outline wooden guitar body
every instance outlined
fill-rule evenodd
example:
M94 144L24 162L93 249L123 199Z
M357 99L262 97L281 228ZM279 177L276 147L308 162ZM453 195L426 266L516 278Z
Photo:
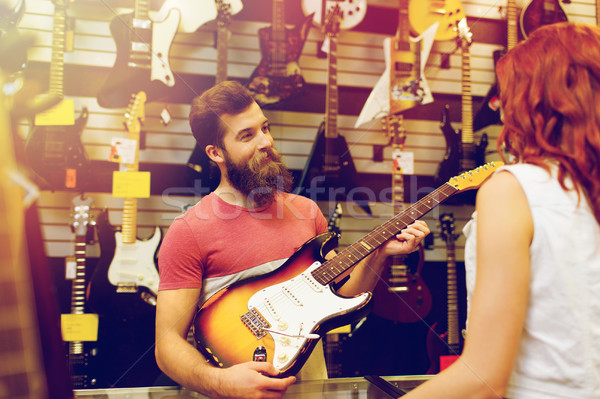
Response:
M109 75L97 95L98 105L107 108L119 108L127 106L132 95L139 91L145 91L149 102L168 95L167 89L174 86L175 82L169 63L168 57L172 41L177 30L180 16L179 11L172 8L165 20L156 22L145 19L150 27L142 29L132 28L134 14L119 15L110 22L110 31L116 44L117 52L115 63Z
M218 366L225 367L252 360L255 349L259 346L266 348L267 360L283 373L277 377L292 375L298 372L314 348L322 334L334 328L348 323L368 312L367 306L372 294L368 292L352 298L338 296L330 286L321 286L310 273L324 261L323 255L337 245L336 233L325 233L308 241L278 269L271 273L234 284L218 292L202 306L194 321L195 335L198 348L209 361Z
M536 29L544 25L560 22L564 22L568 20L567 16L560 3L558 0L532 0L522 11L520 17L520 23L521 33L525 39Z

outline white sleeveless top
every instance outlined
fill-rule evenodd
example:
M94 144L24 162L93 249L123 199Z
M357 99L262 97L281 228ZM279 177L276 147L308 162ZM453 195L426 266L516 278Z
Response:
M600 398L600 228L584 196L578 204L576 191L563 191L558 182L540 167L527 164L516 164L500 168L510 172L516 177L525 192L533 216L534 234L530 248L531 270L530 297L521 343L513 371L507 388L506 397L513 399L565 398L572 399ZM466 237L465 256L467 299L469 308L475 282L476 258L476 211L463 230Z

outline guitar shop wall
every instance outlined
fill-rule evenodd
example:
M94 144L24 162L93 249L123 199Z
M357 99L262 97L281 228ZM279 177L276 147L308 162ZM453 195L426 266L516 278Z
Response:
M417 201L441 184L438 169L451 145L440 126L456 132L472 123L475 144L487 136L483 162L497 160L496 139L501 127L496 113L486 108L494 81L494 54L507 46L507 4L493 0L452 1L380 0L337 2L343 7L360 7L353 14L346 13L335 38L337 49L335 69L322 46L326 37L317 18L310 18L310 8L320 10L321 1L281 0L223 1L231 6L225 15L212 1L135 1L136 17L154 21L154 36L146 38L161 55L161 78L151 81L149 69L127 66L126 54L131 43L130 24L134 0L74 1L27 0L18 31L33 38L24 72L32 92L61 92L71 101L72 121L62 134L34 135L35 128L26 120L19 122L19 133L36 152L31 158L31 178L40 188L38 206L45 247L62 313L70 313L74 264L84 264L86 284L91 282L86 312L100 313L99 333L86 372L94 378L77 387L152 386L160 373L153 359L154 319L153 291L158 283L154 255L172 220L217 184L188 166L195 143L187 121L190 100L212 86L220 74L248 85L259 63L269 63L268 45L261 46L260 29L286 26L295 41L289 47L288 62L296 51L300 77L291 92L282 89L279 101L270 98L264 106L276 145L299 182L309 162L323 117L332 112L327 92L336 89L335 127L337 135L344 138L357 174L340 189L362 188L369 193L369 212L346 198L316 198L326 216L334 216L341 236L339 250L353 243L407 205ZM379 302L370 316L324 337L330 376L418 374L434 371L435 341L431 331L441 334L449 330L449 302L457 303L460 328L464 326L465 313L463 256L464 238L460 233L473 211L473 197L460 194L423 217L433 232L417 260L406 260L404 290L391 291L394 274L377 289ZM402 111L402 152L409 157L398 176L398 148L384 120L386 101L376 103L374 112L357 125L357 120L371 92L386 69L384 39L396 36L398 25L409 15L399 13L399 4L424 8L427 21L435 19L427 8L441 3L462 10L472 37L467 66L456 33L441 40L436 37L422 70L433 100ZM74 204L91 197L89 215L85 254L74 252L78 234L73 231ZM572 0L559 2L569 20L595 24L596 6L592 0ZM115 250L130 235L143 248L132 256L122 254L121 267L132 266L118 277L109 273ZM149 183L125 177L114 187L113 172L149 172ZM114 152L137 159L135 170L123 168ZM393 183L402 177L402 204L394 203L398 189ZM455 262L457 287L451 287L448 270ZM56 20L56 11L65 8L64 26ZM538 0L515 2L519 11ZM141 93L143 97L132 103L129 96ZM330 78L333 70L337 76L335 88ZM115 292L115 282L122 279L119 292ZM139 139L128 148L132 136ZM413 302L415 311L405 307ZM472 111L464 107L471 101Z

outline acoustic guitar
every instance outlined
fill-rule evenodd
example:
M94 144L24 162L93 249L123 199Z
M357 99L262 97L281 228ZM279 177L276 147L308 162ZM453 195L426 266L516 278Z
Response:
M213 295L198 311L194 320L194 328L197 348L210 363L221 368L252 360L257 347L263 347L266 352L266 360L280 371L279 377L293 375L299 371L314 348L322 334L336 327L350 323L366 314L372 294L368 291L351 298L339 296L331 285L351 268L409 225L458 192L479 187L502 163L496 161L455 177L377 228L361 239L345 248L328 261L323 257L337 245L336 233L326 232L309 240L278 269L262 276L234 283Z
M335 193L345 199L351 194L351 200L355 201L368 215L372 215L367 194L360 190L354 190L358 179L358 175L345 138L339 134L337 127L338 106L337 65L337 36L340 30L341 12L339 4L329 10L325 31L329 40L328 63L328 80L326 88L326 111L325 120L320 126L308 159L296 189L297 194L310 196L319 192L327 193L329 188L336 188ZM328 198L329 201L338 199Z
M286 28L285 19L284 0L273 0L273 26L259 29L258 33L262 58L259 64L252 73L248 87L256 102L262 106L276 103L285 99L299 96L304 93L305 83L298 62L310 27L313 14L307 16L303 23L294 28Z
M156 256L162 237L161 229L157 226L151 238L144 240L137 239L137 198L124 198L122 227L118 232L110 225L107 209L100 214L97 223L98 235L101 251L101 256L90 281L88 292L90 307L100 315L116 315L129 316L147 314L155 311L156 299L158 292L159 277L156 265ZM136 142L136 150L134 163L125 165L127 172L138 172L139 157L139 145L141 124L145 117L144 106L146 99L144 92L140 92L132 100L125 115L125 123L130 138Z
M419 245L418 249L410 254L393 256L388 257L382 273L373 293L373 313L386 319L404 323L411 323L424 319L430 312L432 305L432 299L430 291L422 278L421 273L425 257L423 245ZM393 215L401 212L404 205L404 178L400 158L403 153L406 136L403 125L403 115L389 117L387 121L388 129L392 144L393 157L392 180L392 203Z
M117 51L115 63L112 69L97 95L98 104L105 108L119 108L128 106L131 95L141 91L145 91L148 102L156 100L168 94L168 89L175 85L175 79L169 63L169 52L180 21L180 12L176 9L170 9L166 18L161 21L153 21L149 16L150 0L135 0L134 13L130 14L117 15L110 23L110 32L115 42Z
M463 341L459 329L459 316L458 301L457 278L455 250L455 242L459 235L455 233L455 220L453 214L449 213L443 213L439 218L441 229L441 236L446 244L447 262L447 312L446 323L434 323L427 336L427 348L430 366L426 374L435 374L443 370L456 361L462 351Z
M87 122L88 116L87 108L83 107L80 116L70 125L42 124L36 125L27 137L25 149L28 164L35 174L41 187L46 189L57 190L83 190L91 172L85 149L81 141L81 133ZM49 94L63 99L64 71L64 54L66 42L66 36L67 0L55 0L54 5L52 48L49 85ZM65 119L74 119L74 110L65 108Z

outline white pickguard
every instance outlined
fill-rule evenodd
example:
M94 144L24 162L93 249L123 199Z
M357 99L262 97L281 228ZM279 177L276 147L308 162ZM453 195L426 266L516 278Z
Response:
M355 123L355 129L360 126L375 119L388 116L390 108L390 72L391 64L389 51L391 38L386 38L383 45L384 49L385 62L386 68L371 92L364 105L358 118ZM433 97L427 83L424 72L425 67L434 39L439 23L436 22L426 30L423 34L416 38L409 39L417 43L422 40L421 53L421 63L420 67L421 85L424 91L424 96L421 104L427 104L433 101Z
M161 20L165 18L172 9L176 9L180 11L182 16L179 25L179 31L186 33L193 33L202 25L217 18L218 12L215 0L166 0L161 8L156 15L156 20ZM224 2L230 4L230 13L234 15L241 11L243 5L241 0L229 0Z
M180 18L180 11L176 9L171 9L166 17L162 21L152 23L152 44L151 67L151 81L158 80L164 83L166 86L171 87L175 84L174 76L169 63L169 51L179 24Z
M278 284L266 288L253 295L248 302L248 309L256 308L271 326L269 333L275 342L275 351L273 355L273 365L279 369L285 369L295 361L300 351L307 343L309 339L319 339L315 338L307 338L305 334L310 334L318 325L322 325L325 321L360 308L370 297L370 293L366 292L354 298L346 298L336 295L329 286L323 286L312 278L311 271L320 266L321 262L316 262L299 276Z
M108 270L108 278L111 284L117 286L121 284L132 284L148 288L155 296L158 292L159 275L155 265L154 255L161 241L161 230L156 226L153 236L147 240L138 240L134 243L126 244L122 242L122 232L115 232L116 246L115 254Z

